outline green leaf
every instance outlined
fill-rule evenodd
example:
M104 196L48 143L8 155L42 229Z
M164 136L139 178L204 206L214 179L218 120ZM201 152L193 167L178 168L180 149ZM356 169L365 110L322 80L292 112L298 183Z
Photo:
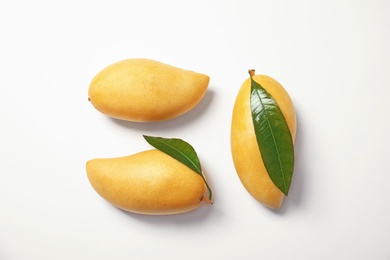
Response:
M294 150L292 137L286 121L277 103L269 93L259 84L253 80L252 76L255 72L250 70L251 80L251 90L250 103L253 122L257 141L265 167L273 183L287 196L291 185L294 167Z
M163 152L182 163L188 167L201 176L205 183L208 190L209 197L210 202L212 198L212 191L207 183L202 171L201 164L196 152L192 146L188 143L180 139L176 138L169 138L155 137L143 135L143 136L148 143L159 150Z

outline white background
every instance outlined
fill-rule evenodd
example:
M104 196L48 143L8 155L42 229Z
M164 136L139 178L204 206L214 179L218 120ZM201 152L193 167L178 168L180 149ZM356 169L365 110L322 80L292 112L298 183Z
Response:
M0 1L0 260L93 259L318 259L390 259L390 207L389 203L390 109L390 1L383 0L279 1L173 1ZM151 148L142 138L142 134L181 138L192 144L197 152L214 193L214 206L204 204L192 213L170 216L145 216L126 213L113 207L96 194L86 178L85 163L91 158L124 156ZM298 122L295 175L289 196L278 211L268 210L252 198L243 187L235 172L230 153L230 126L232 107L240 85L248 77L247 70L254 68L258 74L266 74L278 79L290 94L296 107ZM194 110L174 120L158 123L132 123L111 119L97 112L87 100L88 86L94 75L109 64L131 57L151 58L176 66L208 74L212 78L206 96Z

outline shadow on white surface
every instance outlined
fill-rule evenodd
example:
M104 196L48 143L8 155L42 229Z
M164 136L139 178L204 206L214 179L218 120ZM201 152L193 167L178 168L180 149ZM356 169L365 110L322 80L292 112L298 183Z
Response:
M184 213L171 215L146 215L128 212L124 210L117 209L127 216L132 219L151 225L163 226L172 225L181 225L186 226L191 225L195 225L206 222L212 215L218 214L215 210L214 205L212 205L202 202L198 208L192 211Z
M215 94L213 90L208 89L203 98L193 109L182 115L176 118L164 121L156 122L132 122L113 118L109 117L109 119L118 125L127 128L144 132L152 132L157 129L160 132L176 129L180 129L182 126L186 126L195 121L203 115L208 109L212 101Z

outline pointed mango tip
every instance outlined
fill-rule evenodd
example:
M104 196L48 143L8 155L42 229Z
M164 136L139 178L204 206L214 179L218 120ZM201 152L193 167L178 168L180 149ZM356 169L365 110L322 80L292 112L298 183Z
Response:
M213 203L214 202L210 199L206 197L204 197L203 196L202 201L208 202L207 203L212 205Z

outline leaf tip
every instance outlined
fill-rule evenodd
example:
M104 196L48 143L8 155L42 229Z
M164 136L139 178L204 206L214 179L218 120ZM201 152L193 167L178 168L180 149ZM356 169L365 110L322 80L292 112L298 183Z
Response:
M288 197L289 192L290 188L291 185L288 183L284 183L284 185L277 188L287 197Z

